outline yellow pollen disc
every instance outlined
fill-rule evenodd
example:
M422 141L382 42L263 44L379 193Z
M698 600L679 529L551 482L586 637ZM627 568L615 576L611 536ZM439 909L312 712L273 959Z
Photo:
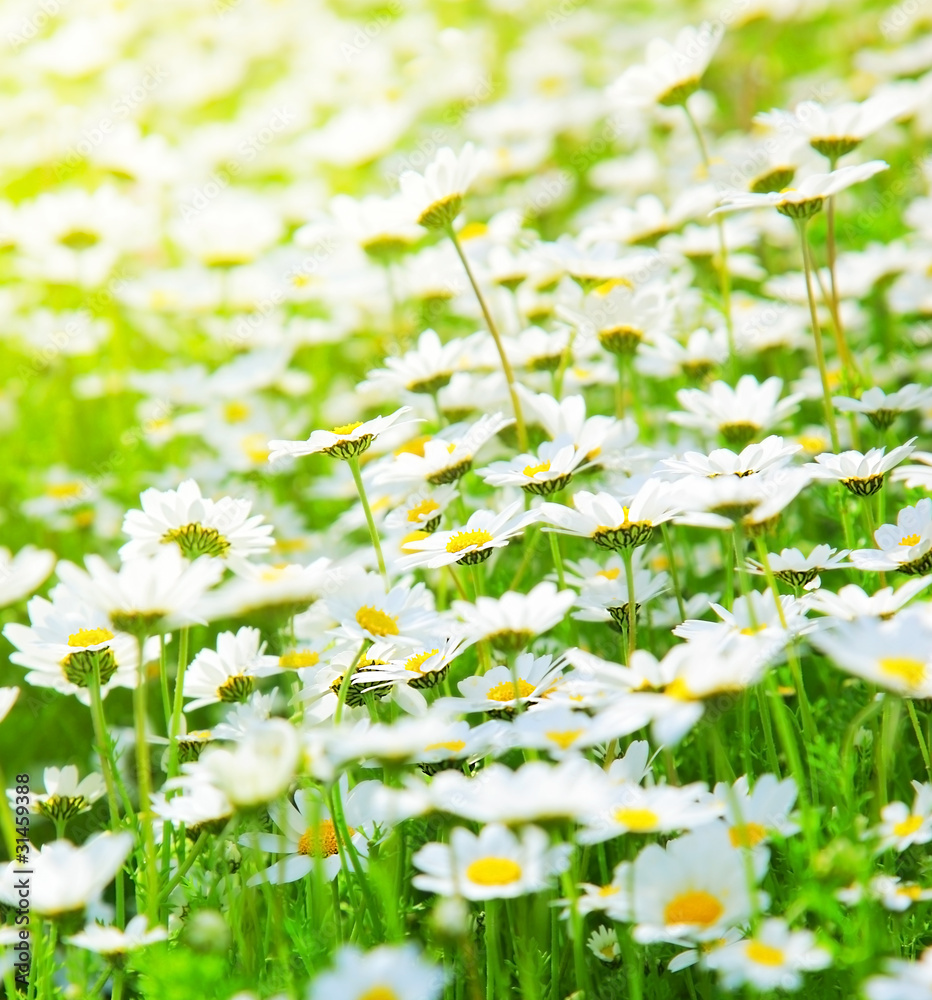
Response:
M392 988L382 985L378 985L369 989L357 998L357 1000L400 1000L399 996Z
M488 228L486 224L477 222L472 222L464 226L457 234L460 240L468 240L483 236L488 232Z
M462 751L466 745L464 741L448 741L431 744L425 747L425 751L444 749L454 753Z
M355 619L358 625L375 636L399 635L399 629L397 624L398 616L392 616L381 610L370 606L363 606L356 614Z
M529 465L524 468L523 473L527 477L532 478L537 474L541 472L546 472L550 470L550 461L546 461L534 466Z
M68 482L66 483L51 483L46 486L45 491L46 495L53 499L69 499L79 496L83 492L84 484L77 482Z
M913 901L917 901L921 898L923 890L919 885L911 885L902 887L897 890L897 894L906 897Z
M421 672L421 668L425 661L434 655L438 653L438 649L434 649L416 654L409 658L405 663L405 670L415 672Z
M630 289L633 288L632 282L625 278L617 277L606 281L599 285L593 290L595 295L604 296L608 295L614 288L623 287Z
M447 445L447 450L449 454L451 454L455 451L457 446L456 443L451 443Z
M511 859L499 857L488 857L473 862L466 868L466 877L475 884L486 886L498 886L511 884L519 880L522 875L522 868Z
M507 681L490 688L487 694L487 699L502 702L514 700L516 696L514 684L510 681ZM517 697L526 697L533 692L535 687L520 677L518 680L518 693Z
M878 661L881 671L904 682L908 687L913 688L917 687L925 680L926 674L925 662L916 658L908 657L883 657Z
M240 446L243 453L249 460L256 464L263 464L268 461L270 453L267 434L260 432L255 432L247 435L240 440Z
M893 832L896 836L901 837L909 836L917 831L921 826L924 820L923 816L917 815L910 815L906 820L894 825Z
M806 452L812 454L817 454L825 451L827 443L825 439L814 435L802 435L797 438L797 442L801 445Z
M609 944L600 949L600 953L607 958L611 958L614 957L614 944Z
M431 514L440 509L440 505L432 499L429 498L422 501L408 511L407 518L408 522L417 523L423 516Z
M664 555L657 555L652 558L649 564L652 571L659 573L668 569L669 567L669 559Z
M744 636L752 636L758 634L767 628L767 624L761 624L756 626L749 626L740 630L740 634Z
M674 897L667 905L664 910L664 922L669 925L684 924L708 927L716 923L724 912L724 908L719 900L711 894L703 890L691 890Z
M101 627L93 629L82 629L73 634L69 635L67 645L74 647L84 647L94 645L114 639L114 633L106 628Z
M901 537L900 545L912 547L918 544L920 540L920 537L919 533L915 533Z
M580 736L585 731L582 729L575 730L553 731L545 731L546 738L564 750L568 749Z
M599 897L606 897L618 894L620 891L620 887L612 884L608 884L599 888L598 893Z
M345 425L337 426L332 428L332 433L339 435L346 435L350 434L359 427L362 426L362 420Z
M748 944L746 950L746 954L748 959L756 964L773 967L779 966L784 963L784 954L782 950L758 941L751 940Z
M654 830L659 822L659 816L651 810L642 808L622 808L615 811L614 818L618 823L622 824L634 832L643 832Z
M319 660L319 653L312 651L300 650L296 650L281 655L279 659L279 666L288 669L296 669L318 665Z
M402 538L400 548L404 551L417 551L408 547L410 543L419 541L430 537L430 533L422 530L417 530L407 534Z
M424 457L424 445L431 439L429 435L416 437L393 451L396 457L402 454L412 454L419 457Z
M459 552L471 546L478 547L494 540L490 532L480 529L467 531L460 532L452 536L447 543L446 550L451 553Z
M596 573L596 576L604 578L611 581L618 579L620 572L620 568L611 568L602 570Z
M746 848L754 847L765 839L766 835L766 829L760 824L751 822L740 826L730 827L728 832L730 841L735 848L743 847Z
M688 686L683 678L676 678L666 686L663 693L670 697L682 700L695 700L695 696Z
M316 829L309 827L299 840L297 850L299 854L309 856L330 857L338 852L338 847L334 824L332 820L323 820ZM349 827L347 829L350 836L355 832L353 828Z
M241 422L247 418L251 412L249 406L241 402L233 401L225 404L223 408L223 415L225 420L230 423L236 423Z

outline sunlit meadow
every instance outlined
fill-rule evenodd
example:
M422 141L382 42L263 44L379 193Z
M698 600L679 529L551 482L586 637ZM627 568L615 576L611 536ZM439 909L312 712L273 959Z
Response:
M6 0L0 7L0 434L0 852L0 993L8 997L130 1000L655 1000L798 995L873 1000L932 999L932 759L932 3L843 0L551 0L323 2L312 0Z

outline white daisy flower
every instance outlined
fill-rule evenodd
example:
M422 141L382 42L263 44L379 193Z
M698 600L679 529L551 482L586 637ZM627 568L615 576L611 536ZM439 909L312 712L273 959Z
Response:
M866 888L857 884L838 891L835 896L846 905L856 905L866 898L878 901L887 910L893 912L904 912L917 902L925 902L932 898L932 888L927 888L915 883L905 882L896 876L878 875L871 879Z
M28 544L13 556L8 548L0 547L0 608L15 603L32 593L36 589L48 578L55 564L56 558L55 554L48 550L40 550Z
M915 793L913 802L911 807L899 801L889 803L881 809L881 821L870 833L879 840L875 849L880 853L891 848L901 852L915 844L924 844L932 840L932 785L911 781Z
M326 430L314 430L305 441L273 440L269 442L269 463L275 463L285 457L300 457L318 453L342 459L355 458L370 447L377 436L395 424L399 418L410 411L411 407L403 406L387 416L379 416L367 421L358 421ZM403 423L414 423L410 420Z
M223 632L217 637L216 650L208 648L200 650L191 662L185 674L183 691L185 698L194 698L183 708L187 712L215 703L244 702L253 693L256 679L281 672L278 657L264 654L266 644L261 641L261 633L257 628L243 627L236 632Z
M796 182L797 186L779 192L757 193L739 192L722 197L720 206L712 214L765 207L774 207L782 214L796 220L808 219L820 211L825 200L855 184L865 180L890 167L885 161L873 160L863 164L843 167L828 173L816 173Z
M627 627L630 610L630 598L626 576L622 572L609 576L612 570L605 570L590 583L585 583L575 603L577 609L571 614L575 620L611 623L620 628ZM633 584L636 615L640 608L669 589L670 579L667 573L655 574L645 568L636 568L634 574Z
M563 434L554 441L542 443L536 455L522 454L510 460L494 462L477 473L485 482L494 487L520 486L526 493L547 496L567 485L586 460L586 453L578 449L569 434Z
M779 554L768 553L768 561L775 578L796 587L812 590L820 586L819 572L849 567L850 563L844 562L850 550L844 549L836 551L832 546L822 543L813 547L808 557L797 548L783 548ZM749 572L762 576L765 572L763 565L755 560L748 559Z
M45 768L43 774L43 786L45 791L41 793L30 793L29 811L35 812L59 824L64 822L83 812L88 811L104 794L106 789L102 776L93 772L78 780L78 768L73 765L68 765L60 769L56 767ZM8 797L14 799L15 795L8 791Z
M337 829L321 792L315 788L296 790L293 805L286 799L270 811L269 816L283 834L247 833L239 839L241 845L283 856L266 869L250 877L246 885L289 883L307 877L319 868L327 882L332 882L343 866L339 846L347 853L347 845L339 845ZM349 827L348 834L361 860L368 856L368 838L362 831ZM344 810L349 813L355 788L347 793L344 779Z
M390 532L409 532L421 530L427 532L433 532L439 527L442 516L452 502L461 494L453 485L441 485L433 488L418 490L411 494L397 507L386 516L384 523L386 530Z
M871 977L864 982L863 989L868 1000L927 1000L932 994L932 948L927 948L917 961L890 959L885 962L886 974Z
M363 640L376 641L382 639L422 646L427 639L438 634L439 624L432 593L422 582L409 587L399 583L386 593L384 583L378 574L355 573L347 579L344 587L321 602L321 611L329 614L339 625L330 632L341 638L357 643Z
M600 961L611 964L621 960L621 952L616 931L603 925L601 925L592 932L587 940L587 947Z
M418 567L436 568L454 564L475 565L488 559L495 549L506 546L512 538L521 535L526 527L537 520L536 511L525 511L519 500L497 513L483 509L475 511L469 518L465 526L447 531L436 531L425 538L411 541L405 544L405 552L412 553L397 560L398 569L403 572Z
M167 939L169 930L160 926L148 929L148 917L144 914L139 914L128 922L124 930L114 926L103 926L99 924L88 924L83 931L65 938L67 943L107 956L121 956Z
M783 384L782 379L773 376L760 383L751 375L742 375L735 389L722 380L712 383L707 390L693 389L682 389L677 392L677 400L686 412L673 411L668 418L680 426L691 427L711 435L721 434L727 441L742 444L796 412L802 395L798 393L779 399Z
M703 22L698 27L688 26L681 29L672 45L662 39L654 39L645 47L645 64L629 67L608 89L608 99L621 105L649 106L654 103L669 106L681 104L700 87L702 77L717 49L724 32L722 23Z
M585 711L577 711L568 704L552 705L538 702L538 706L517 716L509 728L509 737L515 746L544 750L556 759L579 753L587 748L607 743L611 740L629 735L642 727L647 721L646 717L631 712L625 718L618 712L596 714L590 717Z
M453 602L452 610L463 623L459 633L472 643L486 638L495 647L505 650L520 650L536 637L548 631L562 621L572 605L575 595L569 590L559 592L553 583L546 581L537 585L526 594L509 591L497 598L478 597L475 604L458 600Z
M494 667L484 673L468 677L456 684L461 696L440 699L434 704L437 711L454 713L485 712L495 717L509 716L546 696L561 675L566 662L561 659L555 659L549 654L535 657L533 653L521 653L515 658L514 669L504 665Z
M872 571L898 570L909 575L923 574L932 568L932 498L923 498L914 506L909 506L898 511L896 525L884 524L875 531L874 537L879 549L859 549L851 552L851 561L857 568Z
M850 491L860 496L871 496L882 488L886 474L914 451L915 437L904 444L893 449L886 455L884 447L871 449L866 453L855 451L846 451L839 454L825 453L815 456L815 463L810 463L805 466L811 472L813 479L827 479L839 481Z
M441 147L422 175L411 170L403 172L399 178L402 197L418 224L428 229L442 229L450 227L462 208L464 197L484 164L485 156L477 151L472 143L466 143L458 155L449 147Z
M553 442L567 434L579 452L583 453L588 461L595 461L604 451L622 451L637 438L637 426L631 421L620 421L615 418L600 414L587 417L586 401L582 395L568 395L558 402L553 396L546 393L534 393L519 384L518 391L529 423L539 423Z
M16 701L20 692L19 687L0 687L0 723L4 720Z
M763 774L755 780L753 790L749 791L749 781L746 775L741 776L730 786L722 781L715 785L713 794L723 810L730 840L734 847L756 848L760 843L766 843L775 832L785 837L797 833L800 827L789 818L798 794L795 782L792 776L782 780L771 774Z
M386 398L394 398L403 392L418 394L434 394L449 383L454 373L469 367L468 342L458 337L443 345L434 329L426 329L419 335L416 346L399 357L386 356L384 369L377 369L369 372L366 380L359 384L358 391L365 392L372 390L383 393Z
M811 609L836 619L851 621L862 618L874 618L889 619L904 608L912 599L932 584L932 575L909 580L898 588L886 587L870 595L853 583L842 587L837 594L823 589L815 590L809 597L808 604Z
M400 196L385 198L374 196L367 196L357 199L341 193L330 200L329 209L341 237L354 241L373 259L380 262L394 259L415 245L421 238L423 232L410 220L408 208ZM314 246L312 226L300 228L295 234L295 242L302 246L308 241Z
M832 401L836 409L841 412L864 413L877 429L884 430L890 426L901 413L924 408L932 402L932 387L924 387L914 383L910 383L889 394L879 387L874 386L864 391L859 400L848 397L833 397Z
M932 492L932 453L919 451L914 453L912 457L916 460L916 464L905 465L895 470L892 475L892 480L902 482L909 489L922 489Z
M823 970L832 964L832 956L827 950L817 945L815 935L807 930L791 931L784 920L770 917L762 923L756 933L746 939L713 949L705 956L704 965L718 972L721 986L728 991L748 984L758 990L768 991L776 989L794 991L802 986L804 972Z
M735 476L740 478L785 467L794 455L803 450L799 443L785 443L781 436L770 435L758 443L750 443L738 453L726 448L713 449L708 455L692 451L684 453L681 459L677 456L661 460L658 467L662 471L663 477L673 480L683 477L696 476L715 478L722 476Z
M582 844L601 843L625 834L668 833L678 830L690 830L715 821L722 813L722 806L712 799L705 784L700 783L679 787L661 785L649 788L625 781L615 791L613 795L585 818L584 825L577 834L577 841Z
M123 529L132 539L119 550L123 561L156 554L164 546L174 543L186 558L192 560L205 555L224 560L235 572L243 572L252 556L267 552L272 546L272 525L262 524L263 515L248 516L252 502L226 497L216 502L202 496L199 486L192 478L183 482L177 490L160 491L153 488L145 490L140 496L142 510L129 510L124 518Z
M308 1000L333 1000L336 996L343 1000L438 1000L444 987L445 977L443 971L426 960L415 945L383 945L365 953L355 946L344 946L337 953L333 969L317 976L311 984Z
M561 310L561 314L576 327L583 336L596 337L602 348L612 354L631 357L645 341L651 342L668 331L673 319L673 304L663 289L655 284L641 285L634 290L608 282L597 287L582 300L580 311Z
M449 843L427 843L413 857L413 863L422 873L413 878L413 885L423 891L448 896L460 896L469 900L517 897L540 891L568 867L572 846L568 844L550 845L549 836L535 825L522 828L519 836L503 825L493 824L484 827L477 836L461 826L451 831Z

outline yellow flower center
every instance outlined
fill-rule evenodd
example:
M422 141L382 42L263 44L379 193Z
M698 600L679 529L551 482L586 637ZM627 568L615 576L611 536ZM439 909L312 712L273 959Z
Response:
M493 536L488 532L482 529L473 530L460 532L452 536L447 543L446 550L451 553L459 552L471 546L478 547L487 543L493 541Z
M599 897L606 897L618 894L620 891L620 887L613 884L609 884L599 888L598 893Z
M225 404L223 408L223 415L225 420L230 423L238 423L244 421L249 415L251 411L249 406L239 401L232 401Z
M480 222L472 222L465 225L457 234L460 240L464 241L483 236L488 232L488 226Z
M737 848L741 847L748 848L755 846L766 838L766 829L760 824L751 822L741 825L737 825L729 828L729 837L733 846Z
M599 571L596 576L604 578L611 581L618 579L620 572L620 568L611 568Z
M405 665L405 670L420 673L423 663L432 656L438 653L438 648L416 654L407 659Z
M909 886L904 886L897 889L897 894L906 897L913 901L917 901L921 898L923 890L919 885L911 885Z
M501 886L510 884L519 880L522 875L522 870L519 864L509 858L497 857L488 857L473 862L466 868L466 875L469 880L476 884L484 886Z
M663 693L672 698L686 701L695 700L695 696L683 678L677 677L666 686Z
M817 454L826 450L827 442L825 438L812 435L802 435L797 438L797 442L802 446L805 451L811 454Z
M419 541L424 539L430 537L430 533L422 530L416 530L405 535L402 539L400 545L401 551L416 551L408 548L410 543Z
M249 460L255 464L263 464L268 461L270 450L268 446L268 438L266 434L261 432L256 432L246 435L240 442L240 446L243 453Z
M746 950L747 959L757 964L773 967L779 966L784 963L784 954L781 949L768 945L758 941L753 940L748 943Z
M541 472L546 472L550 470L550 463L548 460L537 465L529 465L524 468L523 473L527 477L532 478L537 474Z
M309 827L299 840L297 851L302 855L319 857L323 858L332 856L338 852L338 847L334 824L332 820L323 820L317 828ZM347 827L350 837L355 832L353 828Z
M412 454L419 457L424 457L424 446L431 439L430 435L425 435L414 438L393 451L396 457L402 454Z
M761 624L759 625L746 627L740 630L740 634L744 636L753 636L763 631L767 628L767 624Z
M463 750L466 745L464 741L457 740L434 743L423 748L427 751L441 749L449 750L452 753L457 753Z
M664 922L669 925L684 924L708 927L716 923L724 912L724 908L719 900L711 894L703 890L691 890L674 897L667 905L664 910Z
M350 434L359 427L362 426L363 421L358 421L346 425L334 426L331 432L337 435L346 435Z
M376 636L399 635L399 629L397 624L398 616L392 616L381 610L370 606L363 606L356 614L355 619L361 628Z
M108 641L114 638L114 633L103 627L91 629L81 629L75 633L69 635L67 645L74 647L86 647Z
M919 542L921 537L919 533L915 533L903 536L899 545L911 547L917 545Z
M514 700L516 697L514 684L510 681L506 681L489 689L486 697L490 700L504 702ZM535 687L522 678L518 678L518 692L517 697L528 697L533 691Z
M80 496L84 489L84 484L79 482L66 482L62 483L52 483L46 485L45 492L49 498L61 500L74 498Z
M924 682L926 675L926 668L924 662L916 658L908 657L883 657L878 661L881 671L904 682L909 688L915 688Z
M617 277L608 280L599 285L593 290L594 294L605 297L613 290L618 287L633 288L632 282L625 278Z
M615 811L614 818L618 823L622 824L634 832L645 832L655 829L659 822L659 816L651 810L643 808L622 808Z
M432 499L427 498L416 505L409 510L407 516L408 521L414 523L418 522L423 516L431 514L440 509L440 505Z
M921 826L924 820L922 816L913 814L909 816L903 821L894 825L893 832L897 837L906 837L916 832Z
M319 655L317 652L305 650L295 650L281 655L279 659L279 666L288 669L298 669L317 665L319 661Z
M392 988L382 985L378 985L369 989L356 999L359 1000L400 1000L399 996Z
M546 738L564 750L568 749L579 737L585 731L581 729L557 731L545 731Z

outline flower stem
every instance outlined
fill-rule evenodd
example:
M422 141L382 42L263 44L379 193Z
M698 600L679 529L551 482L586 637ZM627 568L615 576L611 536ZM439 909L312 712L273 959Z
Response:
M175 681L174 696L169 733L169 754L168 777L172 778L176 776L178 769L178 757L179 753L178 740L182 712L183 690L189 647L189 627L180 628L178 648L178 663Z
M508 387L515 416L519 448L523 452L528 451L528 437L519 398L517 393L514 372L505 352L502 340L483 296L479 288L452 224L446 230L466 273L498 352Z
M99 657L88 683L92 723L106 789L110 818L111 829L115 830L120 820L119 804L114 777L111 749L108 738L100 687Z
M840 451L839 439L829 384L820 323L819 323L812 282L812 262L806 230L806 220L800 219L797 223L801 246L809 307L817 360L823 392L823 396L826 418L832 441L833 449L836 453Z
M376 554L379 567L387 592L389 588L389 582L379 537L360 472L358 457L354 456L346 460L351 470L367 523L372 544Z
M622 555L625 566L626 576L626 583L628 594L628 614L627 618L628 632L628 644L627 665L631 665L633 654L637 647L636 601L633 562L633 552L631 547L627 547L622 550Z
M144 653L145 637L141 632L136 635L138 651L138 672L137 683L133 693L139 813L144 857L144 876L146 880L145 910L151 927L158 921L158 874L151 808L151 777L149 747L147 736L147 682Z
M931 761L928 747L924 738L913 701L908 699L904 699L907 709L917 740L929 780L932 781L932 759Z

